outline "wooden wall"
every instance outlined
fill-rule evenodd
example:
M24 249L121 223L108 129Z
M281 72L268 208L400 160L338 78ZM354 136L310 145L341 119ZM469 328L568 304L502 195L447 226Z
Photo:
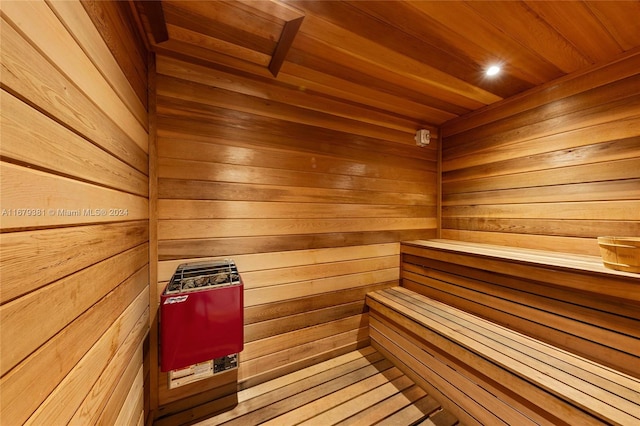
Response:
M127 26L128 4L93 2L81 2L2 1L1 80L1 119L2 135L0 171L1 186L0 343L2 349L0 365L0 423L8 425L29 424L143 424L143 341L148 329L149 302L148 253L148 142L146 98L146 54L141 43L135 45L131 26ZM96 27L92 20L109 22L106 26Z
M640 73L640 52L635 50L613 62L562 79L443 125L442 176L442 237L446 238L595 255L599 254L596 237L605 235L640 236Z
M358 108L270 80L196 66L160 56L157 60L158 186L158 294L180 263L211 258L234 258L245 281L245 349L241 354L238 380L243 388L368 344L367 316L364 312L364 293L399 282L399 240L435 237L437 142L426 148L416 148L412 130L396 128L395 118L379 113L353 118ZM184 420L216 408L215 404L192 408L235 389L235 385L224 387L226 378L214 378L168 391L166 374L159 374L159 417L190 409Z

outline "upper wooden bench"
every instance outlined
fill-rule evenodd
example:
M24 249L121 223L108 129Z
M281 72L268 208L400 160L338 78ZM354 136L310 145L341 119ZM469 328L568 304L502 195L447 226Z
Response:
M462 421L468 424L493 424L526 425L534 424L571 425L593 425L598 424L631 425L640 424L640 380L578 356L401 287L396 287L369 293L366 301L370 309L370 328L372 344L416 382L421 385Z
M606 269L599 257L567 254L544 251L444 240L409 241L401 245L401 281L403 287L491 321L628 374L640 379L640 275Z
M408 256L428 257L433 259L523 278L531 279L566 288L620 299L640 305L640 274L618 271L606 268L600 257L530 249L439 239L402 242L401 253Z

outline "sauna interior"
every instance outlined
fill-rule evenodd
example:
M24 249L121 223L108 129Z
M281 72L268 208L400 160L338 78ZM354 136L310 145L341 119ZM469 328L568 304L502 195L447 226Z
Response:
M640 237L640 1L190 1L10 0L1 2L0 424L12 425L361 424L411 425L640 424L640 273L604 267L597 237ZM243 346L237 367L172 389L160 365L160 297L179 264L232 258L243 280ZM501 68L494 77L484 73L491 65Z

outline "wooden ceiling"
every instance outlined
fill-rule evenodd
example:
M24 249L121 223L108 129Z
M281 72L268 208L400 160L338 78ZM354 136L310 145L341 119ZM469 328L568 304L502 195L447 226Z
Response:
M439 125L451 119L562 76L612 59L640 45L640 1L268 1L195 1L157 0L134 3L152 50L165 55L253 78L260 79L356 107L370 109L373 115L382 113L413 123ZM494 63L502 64L503 72L494 79L484 76L484 69Z

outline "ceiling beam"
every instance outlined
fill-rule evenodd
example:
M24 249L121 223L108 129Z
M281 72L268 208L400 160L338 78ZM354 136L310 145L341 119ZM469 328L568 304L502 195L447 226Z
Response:
M276 77L280 70L298 32L304 18L304 16L300 17L286 22L283 28L280 39L276 47L268 67L272 75Z
M157 44L167 41L169 38L166 22L161 2L160 0L146 0L140 2L148 19L150 28L155 42Z

